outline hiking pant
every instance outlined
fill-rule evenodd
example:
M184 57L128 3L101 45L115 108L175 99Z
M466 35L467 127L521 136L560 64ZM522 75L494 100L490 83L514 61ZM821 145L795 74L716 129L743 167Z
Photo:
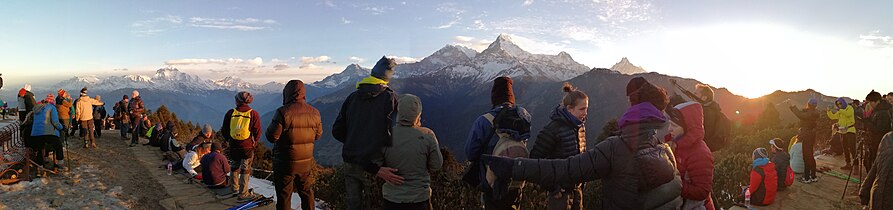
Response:
M42 167L46 162L44 158L45 142L45 136L34 136L26 135L24 141L25 139L25 145L30 151L30 159Z
M364 209L365 201L364 192L371 189L372 183L370 179L365 175L367 174L360 165L345 163L344 166L345 175L344 179L346 198L346 202L348 205L348 210L360 210Z
M52 135L46 135L44 136L39 136L40 141L44 142L45 144L46 149L47 147L46 153L53 152L54 154L55 160L64 160L63 145L60 137Z
M846 133L844 134L840 134L842 145L843 153L845 157L847 166L848 165L855 165L856 151L855 149L856 145L856 134L854 133Z
M429 210L433 209L430 199L428 200L416 203L396 203L383 199L383 205L382 209L395 210Z
M248 194L250 187L249 182L251 175L252 169L251 165L253 161L253 157L242 159L234 159L234 163L233 167L237 167L232 170L234 180L233 185L234 190L240 195L244 195Z
M91 119L86 121L80 121L81 129L83 131L91 135L83 135L84 139L85 145L94 145L95 143L95 136L91 134L94 132L94 124Z
M306 210L311 210L315 209L314 191L312 189L314 181L312 179L310 171L302 173L290 173L293 171L287 170L279 170L289 167L282 167L278 161L274 161L274 183L277 197L276 206L277 210L291 209L291 201L293 192L296 190L301 200L301 209ZM284 165L289 163L280 163Z
M25 119L27 116L28 112L24 111L19 111L18 114L18 119L20 123L23 123Z
M556 190L549 192L548 197L548 210L579 210L583 209L582 198L582 190L580 186L572 189L566 190L562 189Z
M879 144L880 143L882 139L884 134L872 134L871 138L866 142L864 146L868 149L866 154L863 157L863 166L865 166L866 171L870 171L876 158L878 150Z
M102 134L101 132L104 128L103 123L103 121L98 119L94 119L94 127L95 129L93 133L96 137L101 138Z
M497 200L492 194L492 190L487 190L482 193L482 196L485 210L501 210L510 209L517 210L521 209L520 205L521 193L521 189L509 189L509 192L507 192L502 199Z
M60 132L61 135L68 135L67 132L70 128L71 130L71 123L70 119L59 119L60 123L62 124L64 128L63 131Z
M138 144L139 142L139 137L145 132L141 132L142 118L140 117L133 117L131 121L132 131L131 144Z
M798 137L799 141L803 142L802 152L805 165L805 177L810 178L816 178L816 163L814 155L815 139L815 130L813 129L801 128Z
M122 138L127 138L127 134L129 129L129 126L131 125L123 123L123 121L118 120L114 122L116 122L119 130L120 130L120 134Z

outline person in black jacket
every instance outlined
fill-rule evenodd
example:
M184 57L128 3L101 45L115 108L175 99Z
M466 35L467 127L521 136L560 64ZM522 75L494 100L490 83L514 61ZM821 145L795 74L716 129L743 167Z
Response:
M95 130L94 131L94 136L98 138L101 138L104 125L103 120L105 120L107 115L107 112L104 106L105 105L94 105L93 108L93 118ZM95 97L97 101L101 101L101 96L96 95L98 96Z
M803 146L802 148L805 167L804 175L799 181L803 183L811 183L819 181L816 175L816 162L813 154L814 152L816 133L815 129L817 124L816 122L819 117L819 114L816 108L818 101L815 99L810 99L807 103L806 107L802 110L793 105L790 106L790 109L800 121L799 122L800 129L799 127L798 137L799 141L803 142Z
M550 116L551 121L539 133L530 154L530 158L539 159L564 159L582 153L586 148L585 122L588 111L588 96L568 83L565 83L563 89L566 94L559 105L553 110ZM548 209L583 209L581 184L574 184L563 186L543 186L544 189L550 190L548 201Z
M869 133L869 137L866 146L869 150L863 160L863 164L866 168L866 170L870 170L877 155L877 150L879 146L880 142L884 135L893 130L893 105L886 100L883 99L879 93L875 91L871 91L866 97L867 105L865 112L868 117L864 119L864 124Z
M357 90L350 95L344 102L334 123L332 131L334 138L343 144L342 157L345 163L345 181L347 203L349 210L362 209L364 204L363 192L371 187L371 181L366 178L363 172L374 174L392 184L402 184L404 178L395 174L398 170L387 167L381 167L381 161L383 157L383 148L392 146L391 132L394 124L397 105L397 94L387 86L392 77L397 63L392 59L382 57L372 69L371 76L363 79L357 85Z

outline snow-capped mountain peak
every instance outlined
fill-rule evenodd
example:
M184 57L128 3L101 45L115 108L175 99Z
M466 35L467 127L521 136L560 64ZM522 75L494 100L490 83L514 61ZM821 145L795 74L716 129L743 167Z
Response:
M212 82L217 85L223 87L230 87L248 89L246 88L251 88L253 85L235 76L228 76L224 78L219 80L213 80Z
M618 72L624 74L629 74L629 75L641 73L646 73L647 71L642 68L638 66L633 65L626 57L623 57L619 62L613 65L610 69Z
M312 83L313 86L321 87L326 88L335 88L340 86L344 84L351 83L359 80L370 75L371 69L363 67L357 64L351 64L346 67L342 72L338 73L328 76L322 80Z
M487 49L486 49L481 53L492 53L499 54L503 52L513 57L520 58L525 58L531 55L530 53L522 49L512 41L512 38L507 34L500 34L494 42L489 45Z

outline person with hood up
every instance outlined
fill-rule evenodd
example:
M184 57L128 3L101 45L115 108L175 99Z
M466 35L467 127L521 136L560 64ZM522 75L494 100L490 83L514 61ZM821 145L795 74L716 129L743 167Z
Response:
M463 178L465 182L471 184L483 192L481 197L485 209L520 209L520 199L522 195L521 189L514 189L510 192L502 193L502 196L497 196L487 179L488 177L486 167L481 160L482 155L487 154L493 154L500 137L495 127L493 122L498 115L505 110L507 113L511 109L517 109L518 117L525 119L528 123L531 117L527 110L522 107L516 105L513 89L513 81L510 77L502 76L494 79L491 91L491 107L489 111L481 115L473 122L471 130L466 141L465 150L466 156L471 163ZM530 134L517 138L525 141L528 139Z
M132 130L131 135L131 142L130 147L133 147L139 144L139 137L145 133L145 129L142 129L143 119L143 113L145 110L145 105L142 100L140 94L137 90L132 91L132 96L128 103L127 110L130 115L131 127Z
M187 151L194 151L195 147L203 143L211 143L214 141L215 135L214 137L215 134L210 124L204 124L203 128L199 134L195 137L193 139L190 143L188 143L186 147Z
M237 200L244 201L251 200L260 196L249 191L249 181L251 176L255 150L262 134L261 120L260 115L257 111L252 109L249 105L253 102L254 98L249 92L241 91L234 96L236 107L228 111L225 115L221 130L222 136L229 142L229 152L228 157L232 159L235 163L233 171L234 175L234 188L239 195Z
M93 107L99 105L104 105L105 104L101 101L90 98L87 94L87 89L86 87L81 90L80 95L76 104L77 109L75 118L79 123L86 134L84 138L84 148L90 148L88 147L96 148L95 136L94 134Z
M787 187L792 185L795 178L795 174L793 170L790 166L791 157L785 149L787 145L784 140L778 138L770 140L770 160L775 164L775 168L777 173L778 182L777 187L777 191L784 191Z
M25 84L23 88L19 90L17 97L18 117L20 122L24 122L24 120L28 114L32 111L37 102L34 95L31 91L31 84Z
M681 183L673 154L669 147L660 141L657 136L663 137L668 134L667 119L662 110L667 106L668 100L665 90L651 84L641 77L635 77L627 84L627 94L631 106L618 121L621 132L619 136L610 137L581 154L564 159L534 159L520 158L512 159L487 155L482 156L483 161L500 179L526 180L542 185L560 186L598 180L602 180L602 209L679 209L683 204Z
M55 154L56 166L60 166L64 164L64 155L60 138L60 131L64 128L61 123L59 123L58 113L54 104L54 96L50 93L42 102L35 106L33 112L24 118L26 118L25 124L29 124L32 126L30 134L32 142L32 149L38 151L33 153L38 158L34 160L39 164L45 164L44 153L45 145L48 145L51 151Z
M101 138L102 134L102 132L101 132L104 128L105 127L103 122L107 115L107 112L104 106L105 105L93 105L93 120L94 124L95 132L91 133L91 134L95 135L96 138ZM95 101L102 101L100 96L99 95L95 96Z
M841 138L843 147L843 152L846 160L846 164L840 168L843 170L848 170L852 169L853 161L855 161L855 145L856 137L855 116L854 107L849 105L844 98L838 98L835 103L836 110L829 109L826 113L830 120L837 120L837 135ZM854 147L850 147L851 144Z
M323 131L319 111L306 102L306 90L303 82L299 80L290 80L283 89L283 105L276 110L271 123L266 132L267 140L273 144L273 173L277 199L276 206L278 210L291 209L291 203L292 195L296 190L301 200L301 210L315 209L313 186L314 180L311 174L314 163L313 153L314 147L314 142L320 139Z
M406 181L400 185L385 182L382 187L382 193L384 200L383 209L410 210L428 210L433 209L430 199L432 195L430 184L431 180L429 171L436 171L442 169L443 159L435 133L426 127L421 127L422 102L416 95L405 94L399 96L397 125L393 129L394 146L385 148L383 165L397 169Z
M803 160L805 165L805 169L804 176L799 181L807 184L819 181L816 175L816 162L813 154L816 141L816 122L819 117L818 111L816 110L818 101L815 99L809 99L805 108L801 110L794 105L790 105L790 109L800 121L799 122L798 141L802 143Z
M865 125L870 134L865 146L869 149L863 160L863 166L865 166L867 170L871 170L873 163L877 156L877 153L880 142L884 135L893 130L893 105L886 100L882 99L880 93L872 90L866 97L867 104L865 111Z
M703 140L704 136L703 119L703 110L701 104L694 102L685 102L669 108L666 110L670 120L670 141L674 147L673 153L677 162L677 168L682 179L682 196L684 203L682 209L686 210L699 209L703 209L714 210L714 205L711 196L713 182L714 158L706 144Z
M889 209L893 208L893 134L887 133L882 139L879 145L877 159L872 163L874 164L869 171L866 178L861 186L859 197L862 205L867 205L867 209L872 210L876 210Z
M345 163L345 178L346 198L349 210L362 209L364 204L363 192L371 188L371 180L367 179L364 173L374 174L392 184L403 184L404 178L397 175L398 170L388 167L382 167L380 161L383 157L383 148L392 146L392 129L395 121L394 116L397 110L397 95L388 85L397 65L394 59L382 57L373 68L370 76L363 79L356 85L357 90L350 94L343 103L332 129L332 134L335 139L344 144L342 150L342 157Z
M130 119L131 118L129 110L129 99L127 95L124 95L122 100L116 103L113 109L115 113L114 115L115 121L120 132L121 138L125 140L128 140L127 134L131 128Z
M581 153L586 150L586 140L585 121L588 113L589 99L586 94L567 83L562 87L565 95L560 104L553 109L550 117L551 121L539 133L531 151L530 158L539 159L564 159ZM565 186L544 186L543 188L550 190L548 200L548 209L552 210L559 209L571 209L578 210L583 208L582 191L582 185L580 184Z
M754 160L752 164L752 168L750 175L749 185L745 190L750 191L750 205L765 206L772 204L775 199L777 191L777 174L775 164L770 161L768 157L768 151L764 148L758 148L753 151L752 156Z

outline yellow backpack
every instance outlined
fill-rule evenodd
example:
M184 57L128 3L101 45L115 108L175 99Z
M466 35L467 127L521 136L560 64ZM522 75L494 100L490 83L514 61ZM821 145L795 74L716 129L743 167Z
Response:
M234 108L230 120L230 135L233 139L238 140L244 140L248 139L251 135L250 131L251 115L251 110L250 109L245 112L240 112Z

